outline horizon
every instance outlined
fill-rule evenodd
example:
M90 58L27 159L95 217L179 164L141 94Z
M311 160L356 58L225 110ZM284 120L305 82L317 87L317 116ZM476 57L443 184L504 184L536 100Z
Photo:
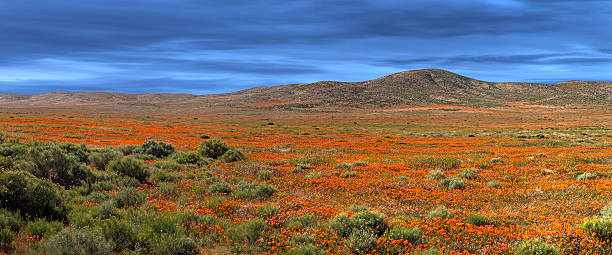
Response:
M0 44L0 93L35 94L60 91L86 92L93 91L131 93L183 93L201 95L233 92L254 87L316 82L324 80L345 81L364 81L407 70L438 68L483 81L553 83L570 80L612 81L612 50L608 42L612 32L605 24L612 24L610 4L605 1L585 1L565 0L552 3L537 0L409 1L312 1L305 3L270 0L248 1L201 2L190 0L81 1L71 0L53 3L40 0L27 2L10 0L0 3L0 12L6 20L0 26L7 36Z

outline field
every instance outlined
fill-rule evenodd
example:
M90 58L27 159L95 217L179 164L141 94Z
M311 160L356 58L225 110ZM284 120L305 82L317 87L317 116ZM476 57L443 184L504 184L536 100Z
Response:
M12 242L2 244L5 251L24 254L48 249L60 228L69 237L79 229L103 237L115 254L176 254L189 253L212 254L250 253L257 254L526 254L536 249L565 254L612 254L612 125L612 116L607 108L575 108L516 105L512 107L491 109L444 106L405 108L371 112L311 112L306 109L271 112L265 109L222 111L180 116L156 114L98 112L94 114L83 110L39 108L11 108L0 113L0 132L7 134L3 147L17 146L15 140L28 144L35 141L85 144L88 157L81 163L92 170L91 176L74 185L61 185L67 213L48 220L61 222L61 227L42 236L27 231L37 216L22 215L22 226L14 231ZM150 140L172 144L177 152L159 156L144 152L127 156L145 162L148 175L139 182L117 181L106 161L100 166L92 162L92 153L108 153L101 148L134 145L133 149ZM219 140L245 156L232 159L209 157L201 143ZM17 164L3 163L3 175L18 168ZM3 155L5 162L15 155Z

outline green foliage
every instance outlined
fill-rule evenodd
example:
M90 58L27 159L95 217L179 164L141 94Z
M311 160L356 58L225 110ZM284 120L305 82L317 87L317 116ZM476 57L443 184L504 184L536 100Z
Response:
M262 180L267 180L271 179L273 172L267 169L260 169L257 173L259 179Z
M122 157L122 153L119 152L108 148L107 148L93 152L89 155L88 159L91 165L97 169L101 170L105 170L107 165L110 161L118 159Z
M197 149L199 155L210 158L217 159L227 152L229 148L225 142L217 140L212 139L210 140L206 140L201 143L201 144Z
M266 183L248 183L241 181L236 185L234 193L236 197L244 199L247 198L254 199L258 198L259 199L266 199L272 196L277 190L273 185Z
M441 181L440 184L444 187L448 189L462 189L466 187L466 186L465 182L461 179L456 177L448 177Z
M414 254L417 255L442 255L442 253L437 248L433 247L426 250L420 251Z
M25 229L27 233L31 236L35 235L41 238L51 236L57 233L62 230L63 226L63 222L53 221L48 221L44 219L38 219L38 220L30 222L27 224Z
M476 169L471 168L467 168L458 175L458 177L463 178L470 180L472 180L477 179L478 175L478 170Z
M496 188L501 187L501 182L498 180L492 180L488 182L487 186L490 188Z
M21 216L16 212L12 212L4 208L0 208L0 229L9 229L13 232L18 232L23 222Z
M0 251L7 252L7 253L13 250L13 247L12 243L15 238L16 234L14 232L7 228L3 229L0 229Z
M295 246L300 245L313 244L315 243L317 238L315 235L304 233L297 233L292 236L290 241L290 245Z
M13 210L19 210L23 215L27 214L36 217L46 217L54 219L60 219L65 216L66 210L63 204L63 191L61 188L47 180L40 179L27 172L13 171L0 173L0 206Z
M603 208L602 208L600 212L602 217L607 218L612 218L612 203L609 204Z
M103 202L99 205L93 208L93 213L97 218L102 220L107 219L116 214L115 205L112 201L108 200Z
M438 206L433 210L429 212L428 217L428 218L432 219L435 218L439 218L448 219L453 217L453 215L451 211L449 209L442 205L441 205L439 206Z
M460 159L456 157L450 157L446 156L448 157L422 157L414 158L410 160L410 163L414 165L427 165L436 168L440 168L444 170L449 170L454 169L459 167L461 163Z
M64 229L55 235L43 241L41 247L44 254L53 255L65 255L69 254L74 255L103 255L110 254L112 251L113 243L104 239L103 237L87 229Z
M174 152L175 148L170 144L167 144L163 142L158 142L151 140L146 142L141 145L141 149L142 153L152 155L158 158L165 157L169 155Z
M340 213L330 220L329 225L330 230L331 230L335 232L341 237L347 237L351 234L352 230L352 226L348 215L344 213Z
M581 174L577 177L577 180L582 181L589 180L597 178L597 174L593 173L585 172Z
M198 245L193 239L186 237L182 235L174 234L164 234L157 238L158 242L155 242L152 248L152 254L157 255L186 255L197 254L198 249Z
M115 148L125 156L133 154L136 150L140 149L140 146L132 144L129 144L125 145L120 145Z
M495 220L489 217L483 215L477 214L471 214L466 217L467 223L478 226L490 225L494 225L495 224Z
M315 216L310 214L306 214L304 215L298 216L293 218L292 220L287 223L286 228L287 229L301 229L311 227L315 225L319 219Z
M561 253L558 248L539 239L532 239L521 242L518 246L516 246L513 250L516 255L560 255Z
M80 184L80 181L85 179L91 176L91 170L81 164L78 157L68 153L56 144L35 144L37 143L31 145L23 158L24 160L17 168L31 173L40 178L48 179L53 182L67 187Z
M208 193L213 193L211 194L218 193L225 194L229 194L233 191L232 190L228 183L222 182L218 182L220 183L215 183L209 186Z
M137 228L131 223L120 219L116 217L113 217L100 223L99 227L103 235L106 239L111 241L115 244L113 249L116 251L121 251L127 249L131 249L135 244L137 236Z
M402 226L398 226L391 228L382 236L388 239L399 240L404 240L408 241L413 244L419 244L422 240L422 234L421 230L417 227L411 228L412 227Z
M255 213L258 217L266 219L271 218L279 214L280 212L280 207L276 205L265 205L267 206L262 206L257 208Z
M612 219L608 218L598 218L600 219L595 219L587 221L582 224L580 228L584 231L593 234L602 241L612 241Z
M126 176L132 177L140 181L140 182L144 182L150 174L146 166L143 162L132 157L125 157L123 158L117 159L110 162L107 167L107 171L113 171Z
M146 200L146 194L140 191L133 187L124 187L120 192L116 194L114 198L115 206L119 208L128 207L136 207L142 205Z
M353 230L352 232L355 232L355 230L366 230L380 236L387 230L388 226L385 216L379 213L370 211L365 211L354 214L350 218L350 223Z
M429 179L436 180L440 180L444 178L445 178L445 174L442 170L438 169L435 169L430 171L427 176Z
M221 162L229 163L238 161L246 159L246 157L242 152L235 150L231 149L233 150L229 150L219 157L218 160L223 161Z
M347 242L345 244L345 248L352 254L370 254L373 247L375 247L378 240L377 234L371 232L367 230L357 230L352 232L348 238Z
M178 185L173 183L168 183L162 182L164 183L160 183L158 189L161 194L165 197L169 197L176 196L178 193Z
M306 244L304 245L300 245L294 248L287 253L290 255L322 255L326 254L326 252L313 244Z
M174 181L182 178L183 177L181 173L179 172L173 172L162 169L156 169L154 170L153 170L151 175L151 179L157 182L163 182Z
M357 176L357 173L354 171L345 171L340 174L341 179L342 178L352 178Z
M229 229L226 234L228 238L234 242L248 243L251 244L261 237L263 231L266 227L266 222L262 219L253 219L248 221L241 223Z

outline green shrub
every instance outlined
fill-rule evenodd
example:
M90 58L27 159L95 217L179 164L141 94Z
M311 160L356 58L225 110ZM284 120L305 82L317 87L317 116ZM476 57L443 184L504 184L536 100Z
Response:
M460 178L464 178L469 180L473 180L477 178L478 176L478 170L476 169L471 168L467 168L458 175Z
M89 155L88 159L91 165L97 169L101 170L105 170L107 165L110 161L118 159L122 157L122 153L119 152L111 149L104 149L94 152L93 152Z
M50 222L44 219L38 219L38 220L30 222L27 224L25 229L27 233L31 236L35 235L41 238L51 236L57 233L62 230L63 226L63 222L53 221Z
M440 184L444 187L448 189L462 189L466 187L466 186L465 182L461 179L456 177L450 177L441 181Z
M0 208L0 229L9 229L13 232L19 232L19 230L23 222L21 216L16 212L12 212L4 208Z
M532 239L521 242L518 246L516 246L513 250L516 255L559 255L561 254L558 248L539 239Z
M64 229L55 235L43 241L41 247L44 254L53 255L63 255L67 254L76 255L102 255L111 254L113 245L113 243L104 239L103 237L89 230L83 229Z
M169 155L174 152L175 149L171 144L167 144L163 142L158 142L151 140L142 144L141 147L142 153L152 155L158 158L165 157Z
M577 177L577 180L581 181L594 179L597 178L597 174L593 173L586 172L581 174Z
M426 165L437 168L440 168L444 170L449 170L454 169L459 167L461 163L460 159L456 157L417 157L419 158L415 158L411 159L410 163L414 165Z
M501 182L498 180L492 180L488 182L487 186L490 188L496 188L501 187Z
M270 180L272 176L273 172L267 169L260 169L257 173L259 179L262 180Z
M422 240L422 234L421 230L417 227L411 228L412 227L402 226L396 226L398 227L391 228L382 236L388 239L399 240L405 240L413 244L419 244Z
M74 228L85 228L95 225L99 220L93 214L93 210L90 206L82 205L74 205L68 214L67 217L70 226Z
M229 150L226 152L217 159L221 161L223 162L228 163L229 163L238 161L246 159L246 157L242 152L235 150Z
M140 191L133 187L126 187L116 194L114 198L115 206L119 208L128 207L137 207L143 204L146 200L146 194Z
M313 244L304 244L306 245L301 245L297 246L289 251L288 254L291 255L325 255L326 253L325 251L318 247Z
M143 162L132 157L126 157L114 160L108 163L107 170L116 172L122 175L132 177L140 181L140 182L144 182L150 174L146 166Z
M582 224L580 228L584 231L593 234L602 241L612 241L612 219L608 218L604 219L596 219L590 220Z
M317 238L315 235L304 233L297 233L292 236L290 241L290 245L295 246L300 245L313 244L315 243Z
M354 171L345 171L340 174L341 179L342 178L352 178L357 176L357 173Z
M293 218L292 220L287 223L286 228L289 229L301 229L311 227L313 226L317 223L318 219L316 216L310 214L307 214L299 216Z
M280 207L276 205L265 205L267 206L262 206L257 208L256 211L256 216L266 219L271 218L279 214L280 212Z
M93 212L96 217L101 220L107 219L116 214L115 205L113 201L108 200L110 201L105 201L103 202L99 205L93 208Z
M215 193L226 194L230 194L232 191L231 186L230 188L229 184L222 182L218 183L215 183L209 186L208 193L214 194Z
M131 249L135 244L137 236L137 231L136 226L124 220L121 220L115 217L109 219L102 222L99 227L103 235L106 239L111 241L115 244L113 249L116 251L121 251L127 249Z
M199 165L201 157L200 155L195 153L175 152L172 156L176 161L177 163L184 164L193 164L201 166L202 165Z
M329 229L335 232L341 237L347 237L351 234L352 230L352 226L348 215L344 213L340 213L333 218L329 221Z
M350 218L350 222L353 233L357 230L365 230L380 236L384 234L388 227L388 224L385 218L385 216L379 213L370 211L365 211L354 214Z
M155 243L152 248L152 254L157 255L186 255L197 254L198 249L198 245L193 239L186 237L182 235L174 234L164 234L159 237Z
M292 171L292 173L303 173L313 168L310 164L304 163L297 163Z
M612 218L612 203L610 204L609 204L603 208L602 208L600 212L602 217L607 218Z
M207 140L203 141L197 149L199 155L210 158L216 159L220 157L224 154L229 150L229 148L226 143L223 142L218 140L210 139L212 140Z
M445 174L442 170L438 169L435 169L430 171L427 176L429 179L436 180L440 180L444 178L445 178Z
M80 184L81 181L91 176L91 170L81 164L76 156L67 153L59 146L54 144L40 145L35 144L30 147L24 158L25 161L18 166L19 170L27 171L40 178L48 179L53 182L67 187Z
M450 210L444 206L443 205L439 205L441 206L438 206L433 210L429 212L428 217L429 218L431 219L435 218L439 218L448 219L453 217L453 216Z
M179 172L173 172L161 169L155 169L152 171L151 178L152 180L157 182L162 181L160 182L165 182L174 181L182 178L184 176Z
M66 213L66 209L63 204L63 191L61 188L47 180L40 179L27 172L13 171L0 173L0 206L6 208L13 210L17 210L23 215L27 214L34 217L47 217L53 219L60 219L64 217Z
M245 199L246 198L250 198L252 199L257 198L262 199L266 199L272 196L277 190L273 185L266 183L247 183L241 180L236 186L234 194L239 198Z
M15 232L11 231L11 230L7 228L5 229L0 229L0 251L7 252L7 253L13 250L13 246L12 243L16 236Z
M345 244L345 248L352 254L370 254L373 247L375 247L378 240L377 235L367 230L356 230L351 233L346 243Z
M442 255L442 254L438 248L433 247L426 250L420 251L415 253L415 255Z
M466 217L467 223L478 226L490 225L494 225L495 224L495 220L489 217L483 215L477 214L471 214Z
M178 191L178 185L173 183L160 183L158 189L161 194L165 197L172 197L177 195Z
M120 145L115 148L125 156L133 154L136 150L140 148L140 146L132 144L128 144L124 145Z
M234 242L253 243L261 237L263 231L266 227L265 221L261 219L254 219L241 223L229 229L226 234L228 238Z

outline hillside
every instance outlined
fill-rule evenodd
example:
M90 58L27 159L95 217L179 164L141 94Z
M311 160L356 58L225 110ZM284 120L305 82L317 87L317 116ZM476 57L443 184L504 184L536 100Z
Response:
M33 95L9 94L0 94L0 103L5 106L116 105L144 106L151 105L176 105L181 108L187 106L200 109L220 107L325 108L385 108L395 106L419 106L439 104L476 107L501 106L516 102L549 105L612 105L612 82L602 82L569 81L553 84L523 83L496 83L477 80L440 69L423 69L396 73L368 81L354 82L322 81L309 84L295 84L267 87L258 87L230 93L213 95L165 94L158 93L142 94L128 94L112 92L56 92Z

